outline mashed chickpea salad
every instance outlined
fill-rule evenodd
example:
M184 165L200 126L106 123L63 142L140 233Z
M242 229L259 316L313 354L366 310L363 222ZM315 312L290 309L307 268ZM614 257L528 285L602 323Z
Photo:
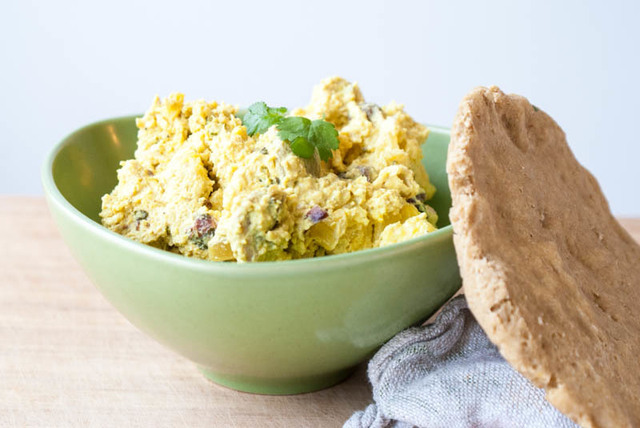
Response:
M221 102L185 101L182 93L175 93L163 99L157 97L142 118L137 119L138 143L134 159L123 161L118 172L118 183L111 193L103 196L101 216L104 226L122 235L151 246L200 259L243 262L287 260L343 253L396 243L436 230L437 214L427 203L435 191L421 162L421 145L428 138L428 128L414 121L396 102L382 107L366 102L357 84L335 77L324 80L314 88L310 105L290 111L256 102L243 115L236 107Z

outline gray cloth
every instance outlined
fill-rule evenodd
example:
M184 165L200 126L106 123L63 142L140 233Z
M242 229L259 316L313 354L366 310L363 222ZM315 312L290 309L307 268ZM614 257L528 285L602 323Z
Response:
M347 428L423 427L578 427L574 423L547 402L542 389L537 388L508 364L489 340L472 315L463 296L459 296L448 303L433 324L409 329L400 333L383 346L369 363L368 373L373 389L374 404L369 405L364 411L357 411L343 426Z

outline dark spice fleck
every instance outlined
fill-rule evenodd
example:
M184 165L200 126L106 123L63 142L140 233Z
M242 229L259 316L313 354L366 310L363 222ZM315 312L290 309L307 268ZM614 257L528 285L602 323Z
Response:
M377 114L382 113L382 111L378 105L371 103L364 103L360 105L361 110L366 114L368 120L371 121L373 117Z
M317 205L313 207L307 212L306 217L314 223L314 224L319 222L327 217L328 217L328 215L327 211L326 211Z
M274 196L269 199L267 207L268 216L269 222L266 230L273 230L279 226L282 212L283 201L280 197Z
M207 208L210 209L212 209L213 206L209 199L205 200L203 205Z
M373 173L371 168L367 166L357 166L346 171L340 172L336 175L342 179L355 179L364 176L368 182L373 182Z
M358 171L359 171L362 176L366 177L366 178L368 182L372 182L372 172L370 167L364 166L357 166Z
M415 206L420 213L424 213L425 211L426 210L423 202L417 199L417 195L416 198L412 197L412 198L407 199L407 202Z
M147 211L145 210L136 210L133 215L133 216L136 221L140 221L146 219L148 216L149 215Z

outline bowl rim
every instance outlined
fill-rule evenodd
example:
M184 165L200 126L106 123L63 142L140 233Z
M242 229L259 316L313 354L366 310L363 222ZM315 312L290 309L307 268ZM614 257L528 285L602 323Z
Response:
M95 127L110 124L117 121L133 120L143 115L124 115L92 122L77 129L68 134L50 149L42 165L41 172L42 185L49 204L53 204L71 220L91 233L128 251L132 251L144 257L149 257L169 263L181 265L198 270L230 273L261 273L288 268L316 268L320 270L326 269L328 264L348 265L352 266L361 263L379 259L383 259L408 252L419 250L429 242L449 239L453 234L453 229L451 224L424 235L400 242L379 247L338 254L319 257L277 261L249 262L219 262L194 258L149 246L118 234L96 222L73 206L59 190L53 176L53 166L59 154L70 142L73 137ZM450 134L450 128L427 124L428 129Z

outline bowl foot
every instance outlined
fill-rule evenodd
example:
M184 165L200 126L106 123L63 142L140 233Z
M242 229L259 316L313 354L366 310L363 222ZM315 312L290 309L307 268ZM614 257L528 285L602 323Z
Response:
M356 367L352 367L334 372L320 375L282 379L269 379L223 374L217 373L207 368L199 367L199 369L204 375L208 379L220 385L239 391L259 394L272 395L284 395L306 393L321 390L336 385L344 380L355 371Z

